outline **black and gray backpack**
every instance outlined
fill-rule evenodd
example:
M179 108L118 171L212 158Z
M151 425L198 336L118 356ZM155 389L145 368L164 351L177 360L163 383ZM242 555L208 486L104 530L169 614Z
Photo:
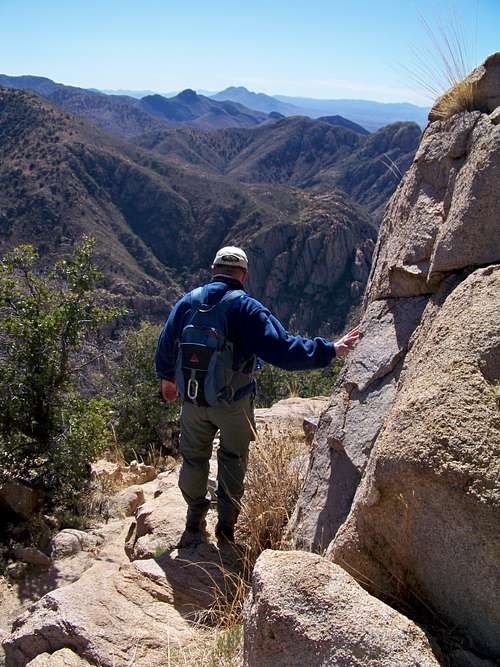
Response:
M213 406L231 403L238 391L252 383L254 367L248 372L234 368L233 343L227 339L227 313L232 304L246 293L242 290L230 290L216 303L212 305L205 304L206 292L204 286L192 291L191 300L192 307L187 321L184 325L178 343L176 363L176 381L179 392L184 399L199 406ZM245 362L245 371L248 371L248 362Z

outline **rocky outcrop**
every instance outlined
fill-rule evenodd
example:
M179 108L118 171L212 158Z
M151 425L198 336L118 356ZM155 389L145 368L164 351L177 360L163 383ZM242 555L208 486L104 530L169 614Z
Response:
M97 481L112 488L127 487L130 492L131 485L138 485L146 483L155 479L158 474L154 466L133 461L128 465L124 465L117 463L101 459L91 464L91 476L92 480Z
M211 610L215 603L221 604L232 595L241 566L238 552L229 545L218 546L207 540L187 547L177 548L184 529L185 504L177 487L177 473L173 471L168 474L162 473L161 479L141 486L148 501L137 510L135 522L122 521L121 539L117 553L105 545L89 567L68 585L51 590L15 621L10 635L2 637L7 666L22 667L28 664L54 666L61 664L78 665L91 664L106 667L125 667L132 664L142 667L164 666L171 652L178 651L193 639L195 631L193 622L203 617L210 618ZM53 554L70 556L72 551L89 548L87 537L92 541L93 534L66 530L58 533L53 543ZM126 538L130 547L129 556L140 560L127 561L123 548ZM56 562L62 564L71 560L67 558ZM130 526L129 535L125 535L128 522ZM158 491L154 500L150 497Z
M497 186L500 155L500 133L489 117L479 112L463 112L446 121L432 123L424 134L413 164L388 207L380 233L374 266L367 290L368 301L394 297L406 297L435 292L446 275L473 266L480 266L497 261L500 256L500 239L498 213L500 206L500 190Z
M406 617L370 595L340 567L319 556L297 552L281 552L265 551L258 560L253 573L252 589L245 610L244 667L319 667L325 665L336 665L340 667L372 666L401 667L437 667L439 663L424 632Z
M291 523L296 545L305 548L323 549L327 546L346 517L372 447L395 397L399 376L411 333L418 322L426 303L422 296L409 299L389 299L373 302L366 311L362 326L362 337L354 354L349 356L341 375L338 387L320 421L305 485L296 507Z
M346 568L377 596L394 601L406 600L415 613L429 610L463 636L470 647L485 659L500 658L498 600L500 595L498 523L500 519L498 383L500 379L500 268L494 265L500 262L500 132L495 115L478 110L456 114L444 121L432 122L425 132L414 162L387 208L378 241L361 324L362 339L348 359L315 438L307 477L289 531L298 546L328 549L328 556ZM500 63L496 57L488 60L488 81L497 81Z
M412 352L408 355L405 376L393 408L379 437L365 477L357 493L353 509L331 546L330 556L350 571L361 573L375 589L390 595L422 599L443 617L493 655L500 655L500 610L498 606L500 546L498 523L500 515L500 420L494 386L500 378L500 265L475 271L453 291L438 311L432 299L424 316Z
M491 113L500 106L500 51L488 57L485 61L461 82L444 93L434 104L429 114L429 121L440 120L449 108L451 99L455 98L485 113Z

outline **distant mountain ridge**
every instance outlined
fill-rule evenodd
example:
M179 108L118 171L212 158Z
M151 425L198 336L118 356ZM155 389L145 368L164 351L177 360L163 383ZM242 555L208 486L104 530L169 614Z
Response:
M335 99L331 100L302 97L291 97L279 95L270 96L265 94L248 91L244 86L226 88L212 97L218 100L232 100L268 113L276 111L286 116L295 115L304 115L314 118L325 116L339 115L352 121L371 131L376 130L383 126L394 122L403 121L416 122L421 128L426 126L429 109L408 103L384 103L367 100Z
M12 77L0 74L0 86L33 91L45 97L65 110L87 119L102 129L127 138L165 127L176 127L185 125L207 129L226 127L248 127L268 120L268 114L246 108L240 104L229 101L220 102L197 94L192 90L188 89L171 98L166 98L160 95L150 95L140 99L122 95L107 95L103 93L57 83L47 78L30 76Z

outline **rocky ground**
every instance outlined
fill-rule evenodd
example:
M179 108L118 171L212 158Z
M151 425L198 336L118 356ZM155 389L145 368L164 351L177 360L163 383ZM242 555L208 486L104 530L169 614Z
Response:
M123 466L103 460L93 465L93 475L117 488L110 501L113 518L89 531L63 530L53 536L49 553L18 553L19 559L9 566L9 576L0 580L0 632L4 641L2 659L7 666L76 665L134 665L148 667L156 665L185 664L187 652L199 636L206 640L203 622L211 622L209 610L230 598L242 567L242 551L230 545L218 545L213 537L216 518L215 509L209 512L207 541L197 545L179 547L184 530L185 505L177 485L178 466L159 474L152 467L138 464ZM268 410L257 410L258 431L263 435L271 428L288 427L290 433L306 420L309 433L326 403L326 398L312 399L286 399ZM217 466L215 447L211 465L209 489L215 489Z

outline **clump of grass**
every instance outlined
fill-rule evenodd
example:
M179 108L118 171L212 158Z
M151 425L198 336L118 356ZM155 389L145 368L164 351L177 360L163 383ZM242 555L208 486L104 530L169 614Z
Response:
M237 526L239 540L246 545L245 568L250 574L260 553L267 548L279 550L285 547L284 532L298 498L303 479L304 463L304 442L303 435L288 429L267 427L258 436L256 441L251 445L249 462L245 484L245 492L242 502L240 515Z
M444 120L462 111L472 111L478 108L476 97L476 83L469 78L469 74L473 68L472 48L465 27L456 10L450 7L449 14L436 22L434 27L425 16L420 17L427 39L427 46L423 43L413 50L413 63L408 67L402 66L406 76L434 103L429 120Z
M442 95L434 106L432 112L432 120L445 120L462 111L472 111L477 107L474 94L475 86L474 82L465 79L455 84Z

